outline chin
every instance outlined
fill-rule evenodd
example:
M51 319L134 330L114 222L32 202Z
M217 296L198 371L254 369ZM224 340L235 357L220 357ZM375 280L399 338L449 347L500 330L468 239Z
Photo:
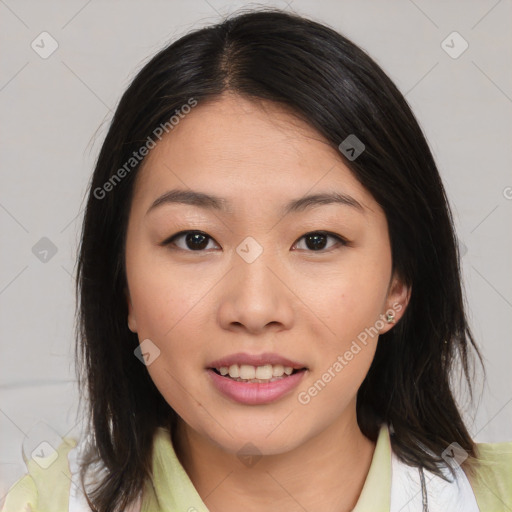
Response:
M241 421L238 425L232 424L222 424L227 431L220 427L213 432L209 431L203 433L223 451L239 456L242 454L247 454L253 451L252 455L277 455L285 453L294 449L306 441L304 434L300 434L296 432L292 432L284 426L277 426L278 422L267 427L260 424L249 424Z

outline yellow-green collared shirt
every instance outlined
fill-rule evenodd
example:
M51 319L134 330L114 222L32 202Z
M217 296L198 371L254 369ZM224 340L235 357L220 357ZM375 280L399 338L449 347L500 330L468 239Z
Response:
M9 491L1 512L68 512L72 476L68 461L68 454L77 444L76 439L66 438L58 449L58 459L46 469L41 468L32 459L26 460L28 473L14 484ZM209 512L178 459L174 450L169 432L162 427L156 431L153 464L153 482L147 482L143 496L140 512ZM475 477L469 478L480 512L512 512L512 442L504 443L478 443L480 466ZM392 471L391 446L388 427L383 425L380 430L368 475L356 506L353 512L390 512Z

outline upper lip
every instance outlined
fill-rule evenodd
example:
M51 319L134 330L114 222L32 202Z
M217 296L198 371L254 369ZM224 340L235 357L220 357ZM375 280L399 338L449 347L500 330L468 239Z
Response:
M275 365L279 364L285 367L291 367L294 369L301 369L306 368L306 365L289 359L274 353L251 354L243 353L235 353L209 363L208 368L215 368L228 367L234 364L243 365L241 364L256 366L262 366L268 364Z

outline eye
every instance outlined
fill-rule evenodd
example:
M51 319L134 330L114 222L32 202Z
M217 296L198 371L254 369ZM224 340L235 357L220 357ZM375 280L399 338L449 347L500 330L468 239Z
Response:
M331 238L332 239L342 246L348 245L348 242L340 236L330 233L322 231L318 231L314 232L311 232L304 235L299 240L305 239L306 247L313 252L322 252L325 248L327 239ZM329 249L333 247L332 244Z
M180 232L165 240L161 245L173 245L182 250L190 252L204 252L208 247L208 242L214 240L204 232L190 230ZM305 234L299 240L305 239L306 249L310 252L320 252L324 251L326 247L326 243L329 238L336 242L326 249L330 249L337 244L343 246L348 245L348 241L338 235L322 231L318 231ZM175 242L184 238L184 246ZM297 241L294 248L298 243Z
M184 231L174 235L163 242L162 245L176 245L180 249L187 251L195 251L204 252L203 249L207 248L209 240L214 240L208 235L200 231ZM185 242L185 247L179 245L174 241L184 238Z

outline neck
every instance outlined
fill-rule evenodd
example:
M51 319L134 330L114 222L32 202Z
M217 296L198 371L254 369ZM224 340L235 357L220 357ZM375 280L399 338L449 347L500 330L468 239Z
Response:
M192 430L181 419L175 434L175 450L180 461L200 496L210 510L228 512L243 510L247 512L263 512L271 509L286 512L301 510L331 512L350 511L355 507L368 473L376 444L364 436L358 427L354 409L348 418L340 418L325 430L290 451L276 455L264 455L253 465L245 466L235 454L226 452L207 438Z

